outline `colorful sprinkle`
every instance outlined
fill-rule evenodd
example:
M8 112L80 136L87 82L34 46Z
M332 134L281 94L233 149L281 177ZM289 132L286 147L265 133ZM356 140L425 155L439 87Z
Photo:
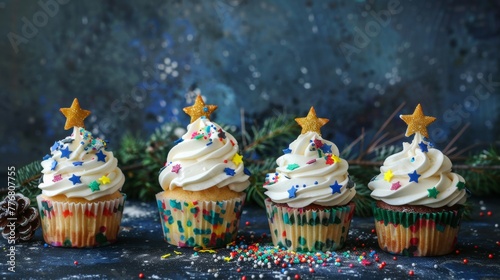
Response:
M99 183L103 185L105 184L109 184L111 182L110 178L105 175L102 176L98 179Z
M422 141L418 144L422 152L428 152L428 147L426 143Z
M101 189L99 188L100 184L96 181L91 181L93 182L89 183L88 187L93 191L91 192L98 191Z
M417 173L417 172L415 169L413 173L409 173L408 176L410 177L409 182L414 182L418 183L418 179L421 175Z
M81 183L81 176L77 176L74 174L72 174L72 177L67 180L70 180L73 184L74 185L78 184L76 183Z
M181 169L181 165L179 164L175 164L177 165L172 166L172 170L170 170L174 173L178 174L179 170Z
M237 166L242 163L244 162L242 160L243 156L238 154L237 152L233 157L232 160L233 163Z
M102 150L98 150L100 151L97 154L96 152L97 160L98 161L106 162L106 157L108 156L104 154Z
M437 196L440 192L435 188L437 187L434 187L430 189L427 189L428 193L428 197L433 197L433 198L437 199Z
M398 190L401 186L400 181L396 181L398 182L392 183L390 191L391 190Z
M390 182L393 176L392 170L389 169L388 171L384 173L384 180L388 182Z
M67 147L63 149L60 149L61 153L61 158L65 158L64 157L69 159L70 155L71 155L72 151L69 150L69 147Z
M289 198L295 198L296 196L297 189L293 186L288 190Z
M338 184L338 183L336 180L335 182L332 186L331 184L330 187L332 190L332 194L337 193L341 193L341 191L342 185Z
M300 167L298 164L294 163L293 164L289 164L287 167L288 170L294 170Z
M230 176L234 176L236 173L235 174L235 169L228 168L224 168L224 171L226 175Z

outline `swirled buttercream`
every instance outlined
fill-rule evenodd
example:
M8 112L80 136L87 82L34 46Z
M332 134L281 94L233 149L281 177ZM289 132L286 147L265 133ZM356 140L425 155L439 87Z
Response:
M229 133L223 130L219 125L205 117L201 117L188 125L186 133L178 140L176 145L169 151L165 165L160 171L159 178L159 182L164 190L170 190L176 188L181 188L188 191L201 191L215 186L221 188L226 186L233 191L240 192L244 191L250 184L249 180L248 172L244 167L242 160L242 156L238 153L238 144L234 137Z
M384 161L383 166L379 169L381 173L372 179L368 186L372 191L371 195L374 199L383 201L391 205L417 205L435 208L446 206L452 206L456 204L463 205L466 200L465 180L459 175L451 171L452 164L449 158L436 148L430 147L429 143L424 140L421 134L417 131L411 143L404 142L402 151L390 156Z
M117 161L112 152L106 150L106 143L102 139L94 138L90 132L80 127L74 127L71 135L62 140L55 142L51 149L51 156L45 156L41 164L43 168L42 172L43 174L42 181L38 187L42 190L42 194L50 197L58 195L63 195L69 198L84 198L90 201L121 190L125 179L123 173L117 166Z
M356 193L353 182L349 180L348 171L348 163L343 159L339 158L339 151L336 145L328 140L324 140L318 133L310 131L300 135L284 151L285 154L279 157L276 162L278 166L275 173L271 173L267 174L264 186L267 190L265 193L274 203L285 203L291 207L298 208L313 204L324 206L340 206L348 204Z

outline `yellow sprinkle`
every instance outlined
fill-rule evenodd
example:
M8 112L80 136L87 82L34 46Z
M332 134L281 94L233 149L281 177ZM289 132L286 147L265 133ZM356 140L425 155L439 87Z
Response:
M171 254L166 254L162 256L161 255L161 259L165 259L171 256Z
M206 249L201 249L203 250L199 250L198 252L203 253L214 253L218 252L216 250Z
M183 254L182 253L174 250L174 253L177 255Z
M231 259L231 257L224 257L224 261L229 262Z

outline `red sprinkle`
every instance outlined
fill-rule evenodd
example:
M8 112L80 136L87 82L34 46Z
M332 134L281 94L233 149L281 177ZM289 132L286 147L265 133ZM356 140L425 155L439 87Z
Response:
M309 268L309 272L312 273L316 272L315 271L313 268Z
M415 274L413 270L410 270L409 272L409 276L414 276L414 274Z
M352 268L354 267L354 264L350 263L352 264L349 264L349 267Z
M468 262L468 259L464 259L463 262L465 264L469 263Z
M248 222L247 220L245 223L245 226L249 226L250 224L249 220Z
M145 277L144 273L139 273L138 277L141 279L143 279Z
M241 268L237 268L237 270L236 270L238 273L241 272Z
M455 254L458 254L456 255L460 254L460 250L457 249L455 252Z
M494 257L494 255L493 254L489 254L488 257L489 259L493 259Z
M481 212L479 214L481 217L485 215L483 214L485 213Z
M78 265L79 263L79 262L75 260L74 263L74 265Z
M393 260L397 260L397 257L395 256L394 255Z
M376 231L377 230L373 229L372 228L371 233L376 233Z
M300 275L299 274L295 274L294 279L300 279Z
M241 278L242 280L246 280L248 278L246 276L242 276Z
M492 216L492 212L490 211L488 211L487 214L488 216Z

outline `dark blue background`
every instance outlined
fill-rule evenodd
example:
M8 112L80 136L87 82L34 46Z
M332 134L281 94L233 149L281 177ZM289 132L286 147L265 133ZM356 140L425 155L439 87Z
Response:
M442 149L469 122L469 127L455 144L459 150L479 143L486 144L499 140L498 109L499 90L500 4L496 1L334 1L98 1L54 0L28 1L0 0L0 134L1 138L0 157L3 166L21 166L44 156L54 141L64 138L70 132L63 129L65 119L59 111L59 107L69 107L74 97L78 97L83 108L93 111L85 123L88 129L111 141L114 148L124 132L131 131L147 135L166 122L178 121L184 125L190 121L181 109L191 104L198 87L209 103L220 106L213 119L219 123L239 125L241 108L248 123L258 123L277 112L285 112L304 117L310 106L314 105L319 116L332 120L323 129L323 134L342 149L360 135L363 127L368 136L373 134L399 105L406 102L400 113L411 114L418 103L422 103L425 113L439 118L429 129L433 141ZM392 135L402 135L407 127L396 116L386 129Z

